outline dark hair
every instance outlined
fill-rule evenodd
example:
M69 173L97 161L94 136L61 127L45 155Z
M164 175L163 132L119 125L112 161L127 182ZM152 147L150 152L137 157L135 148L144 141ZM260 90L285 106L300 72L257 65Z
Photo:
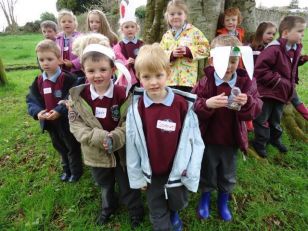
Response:
M271 22L261 22L258 26L254 36L253 39L251 46L253 50L258 49L259 47L264 45L263 40L263 35L265 32L267 28L269 28L274 27L277 31L277 28L275 24Z
M283 31L287 30L288 31L289 31L296 26L297 23L305 24L306 23L304 18L299 16L285 16L280 23L279 28L279 35L281 38Z
M46 28L50 28L56 32L57 32L58 28L57 24L53 21L49 20L44 20L46 21L41 22L40 27L41 29Z
M95 51L91 51L89 52L88 52L82 55L81 62L81 64L84 68L84 65L85 61L90 59L93 62L98 62L102 59L107 60L110 62L110 66L113 68L115 66L113 61L107 56L99 52Z

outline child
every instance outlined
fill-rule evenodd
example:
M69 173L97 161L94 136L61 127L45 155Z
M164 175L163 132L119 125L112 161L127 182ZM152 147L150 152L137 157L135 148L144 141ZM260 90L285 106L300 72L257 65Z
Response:
M268 44L274 40L277 30L276 26L271 22L261 22L257 28L255 35L252 42L251 47L253 51L254 59L254 63L255 63L257 58L261 52L262 51L263 51Z
M283 106L291 99L294 92L294 86L297 80L297 75L298 63L302 46L301 41L303 37L306 24L304 18L297 16L286 16L281 22L279 26L279 32L280 38L272 42L268 46L259 56L256 62L255 69L255 76L258 86L258 90L263 101L262 113L254 120L255 134L253 145L258 155L264 158L267 156L266 147L268 142L275 146L279 151L284 153L288 151L281 141L282 129L280 125L283 110Z
M223 23L223 28L217 30L217 31L216 35L227 34L235 36L239 39L240 42L243 42L245 32L243 28L239 27L242 21L242 18L241 13L238 8L234 7L232 7L225 10L221 20Z
M171 77L168 81L168 85L175 88L189 92L196 83L198 70L198 60L206 58L209 53L209 43L201 31L186 21L188 13L187 5L181 0L173 0L168 3L165 15L166 20L170 28L163 36L160 44L167 54L171 62Z
M123 40L116 44L113 48L116 54L123 62L127 67L131 74L132 78L132 85L137 84L137 86L141 86L137 78L136 79L134 64L136 58L138 54L140 48L144 43L136 37L139 30L139 26L137 23L135 15L134 16L134 10L129 7L131 5L124 5L126 14L121 16L120 21L120 29L123 35ZM120 77L118 84L127 87L127 83L125 79Z
M136 190L131 190L129 186L127 174L125 170L125 153L123 149L125 138L125 123L122 109L126 99L125 88L120 86L114 85L111 79L116 67L119 67L112 49L108 47L97 44L90 44L84 49L81 61L82 66L87 78L88 83L75 87L70 90L70 95L71 99L69 103L70 107L69 111L70 129L76 138L81 144L85 164L91 167L93 177L97 184L101 187L102 195L102 211L97 221L99 225L106 224L109 220L110 216L115 213L118 204L115 192L115 180L119 184L120 200L128 206L132 229L137 227L143 219L144 214L140 191Z
M245 121L254 119L261 110L262 104L257 91L255 80L251 80L253 72L253 59L250 47L242 47L240 42L235 36L227 35L220 35L213 40L211 45L212 49L210 62L215 66L208 66L205 70L205 77L200 80L192 92L197 94L197 98L194 107L199 119L201 133L203 137L206 147L202 162L200 182L199 186L202 193L200 201L197 210L198 218L205 219L209 218L210 202L211 191L218 190L217 206L221 218L225 221L231 220L232 216L227 204L229 196L235 186L236 178L236 154L239 148L245 153L248 148L248 142ZM247 71L238 67L240 56L241 55ZM227 63L222 67L220 63ZM233 95L236 89L238 93ZM227 55L221 56L221 54L231 54Z
M152 45L144 45L140 50L135 63L136 73L144 89L138 88L133 92L132 103L128 110L126 128L127 169L131 188L146 190L146 193L150 216L150 220L154 230L182 230L182 223L177 212L187 206L188 202L188 190L196 192L198 187L200 172L200 168L204 147L198 126L198 120L193 110L192 106L196 95L169 88L166 83L170 75L169 59L157 43Z
M39 120L43 131L47 130L50 136L53 146L61 155L62 159L63 173L60 177L62 181L73 182L78 181L82 174L82 163L80 145L69 131L69 125L67 117L67 111L66 106L58 102L67 98L70 88L75 85L75 78L66 73L62 72L59 66L61 55L59 47L51 39L40 41L36 47L36 51L39 62L44 72L36 78L30 88L30 92L27 96L28 112L34 119Z
M92 10L88 12L87 19L86 24L87 22L87 30L92 32L99 33L106 36L108 38L111 45L112 46L113 46L118 43L118 38L117 36L112 30L110 26L106 16L102 11L98 10Z
M54 22L50 20L44 20L40 25L41 31L45 39L49 39L53 41L57 40L56 39L58 28L57 24Z
M254 51L254 62L255 60L255 63L257 58L267 45L273 41L277 30L276 26L273 23L269 22L261 22L256 31L256 34L251 46ZM291 102L296 109L304 118L304 119L308 120L308 110L305 106L300 100L297 94L296 89L294 89L293 98L292 96ZM298 63L298 66L302 65L306 62L308 61L308 56L306 55L302 55ZM298 81L296 81L296 84L298 84Z
M80 33L76 31L77 25L78 26L76 17L71 11L67 10L63 9L65 10L61 10L58 14L58 24L62 31L63 32L59 33L56 39L56 43L60 46L62 59L63 59L62 64L62 70L69 71L67 72L75 73L78 77L78 75L82 75L82 73L80 73L80 62L77 56L72 53L72 46L73 42L80 34Z

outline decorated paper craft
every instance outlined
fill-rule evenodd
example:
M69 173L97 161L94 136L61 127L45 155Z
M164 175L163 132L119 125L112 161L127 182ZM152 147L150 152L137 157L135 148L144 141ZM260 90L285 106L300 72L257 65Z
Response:
M236 47L226 46L222 46L220 47L215 47L215 48L211 50L210 54L213 59L213 63L215 71L220 78L223 79L227 70L230 56L241 56L243 61L243 63L248 74L250 79L254 78L253 77L254 64L253 57L253 52L250 46L240 46Z

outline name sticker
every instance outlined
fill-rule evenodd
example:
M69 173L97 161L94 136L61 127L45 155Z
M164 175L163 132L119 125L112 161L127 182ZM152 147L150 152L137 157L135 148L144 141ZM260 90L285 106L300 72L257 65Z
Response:
M48 88L44 88L43 91L44 94L51 94L52 93L52 89L50 87Z
M158 120L157 123L156 127L159 129L166 131L172 132L170 131L175 131L176 127L176 123L169 121Z
M95 117L100 118L106 118L107 112L107 108L96 107L95 110Z

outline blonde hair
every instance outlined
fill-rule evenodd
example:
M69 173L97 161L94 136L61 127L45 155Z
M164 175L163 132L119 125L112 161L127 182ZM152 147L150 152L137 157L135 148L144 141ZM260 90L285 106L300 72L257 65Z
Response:
M222 34L224 35L220 35L214 38L211 43L211 49L216 48L214 47L225 46L233 46L231 47L241 46L242 44L236 36L229 35L227 34Z
M135 68L137 77L139 78L141 72L146 71L153 72L157 72L163 70L165 70L169 75L171 71L169 58L167 56L164 50L160 47L158 43L155 43L150 45L145 45L140 48L138 55L135 61Z
M65 9L63 9L59 11L58 14L57 21L60 28L61 26L61 24L60 24L62 17L67 16L68 16L72 17L75 25L75 30L76 30L78 26L78 22L76 17L73 13L72 11ZM61 28L62 30L64 29L62 28Z
M90 10L88 13L86 23L87 31L91 31L90 27L89 18L90 14L94 14L99 16L99 20L101 24L99 31L99 32L109 38L110 44L116 44L118 41L118 37L116 34L111 28L106 16L102 11L95 9L94 10Z
M110 43L108 38L105 36L101 34L97 33L89 33L81 35L75 39L72 45L72 53L77 56L81 59L83 51L86 46L90 44L99 44L105 46L110 47Z
M168 15L169 11L173 8L178 8L184 11L184 12L187 18L188 16L188 8L186 4L183 0L173 0L169 1L169 2L167 6L166 11L164 15L166 21L169 26L170 26L168 22Z
M46 39L41 41L37 44L35 49L36 53L40 52L44 52L48 51L53 52L56 56L57 58L61 58L61 51L59 46L53 41L49 39Z

